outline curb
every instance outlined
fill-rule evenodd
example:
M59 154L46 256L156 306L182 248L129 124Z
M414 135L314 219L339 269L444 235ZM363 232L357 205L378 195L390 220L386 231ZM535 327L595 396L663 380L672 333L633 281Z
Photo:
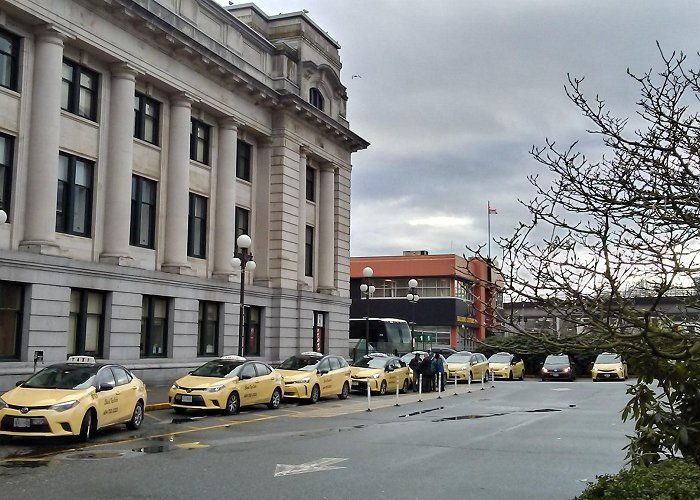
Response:
M153 411L171 409L171 405L168 403L157 403L153 404L147 404L145 410L146 412Z

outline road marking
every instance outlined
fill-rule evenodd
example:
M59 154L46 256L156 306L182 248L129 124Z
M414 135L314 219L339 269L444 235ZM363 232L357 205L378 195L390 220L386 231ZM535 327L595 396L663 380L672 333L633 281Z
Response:
M335 466L333 465L349 459L345 458L323 458L312 462L295 465L277 464L274 477L299 474L321 471L340 469L347 468L343 466Z
M196 442L177 444L176 447L186 449L197 449L206 448L210 446L210 445L202 443L198 441Z

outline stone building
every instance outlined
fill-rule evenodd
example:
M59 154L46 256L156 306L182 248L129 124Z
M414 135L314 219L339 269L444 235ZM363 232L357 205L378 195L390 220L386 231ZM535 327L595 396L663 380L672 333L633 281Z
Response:
M347 92L340 79L339 44L302 12L269 16L252 4L223 7L212 0L0 0L0 208L8 218L0 227L0 391L39 367L77 353L122 362L150 383L162 383L213 356L242 352L247 356L276 361L313 346L342 355L347 349L351 154L369 145L350 129L346 116ZM237 235L249 234L256 269L245 272L231 264ZM245 280L243 327L239 330L241 279Z

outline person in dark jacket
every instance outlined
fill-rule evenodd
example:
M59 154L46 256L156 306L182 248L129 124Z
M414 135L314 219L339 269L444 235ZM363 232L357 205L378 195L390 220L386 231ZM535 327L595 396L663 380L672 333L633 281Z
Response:
M420 372L422 376L423 387L422 388L423 392L430 392L432 384L432 380L431 359L430 355L426 355L423 359L420 364Z
M419 381L420 369L421 358L419 353L416 353L413 359L409 363L409 367L412 371L412 376L413 378L412 383L413 391L416 392L418 391L418 385Z

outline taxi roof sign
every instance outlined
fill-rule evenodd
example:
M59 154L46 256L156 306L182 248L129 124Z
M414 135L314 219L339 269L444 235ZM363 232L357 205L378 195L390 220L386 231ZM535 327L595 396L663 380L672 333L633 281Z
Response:
M95 358L91 356L78 355L76 356L70 356L67 361L68 363L83 364L95 364L96 362Z
M302 352L301 355L308 356L315 356L322 357L323 355L324 354L314 351L304 351L306 352Z
M221 356L220 359L225 360L245 361L247 361L248 360L244 357L243 357L236 355L224 355L226 356Z

